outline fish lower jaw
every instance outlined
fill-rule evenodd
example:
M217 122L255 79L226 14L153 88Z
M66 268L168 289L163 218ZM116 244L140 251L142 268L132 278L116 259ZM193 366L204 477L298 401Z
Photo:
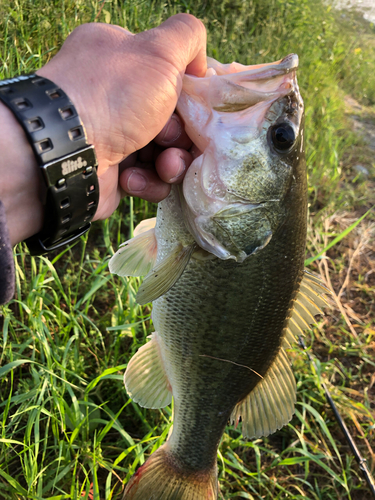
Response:
M204 230L204 225L209 218L205 217L197 217L194 225L192 229L192 234L194 238L199 246L201 251L212 255L219 258L221 260L234 260L239 263L241 263L249 256L244 251L239 249L234 253L233 248L229 251L210 231ZM198 258L198 260L208 260L205 258Z
M194 254L194 257L198 260L209 260L216 257L222 260L234 260L235 262L242 263L248 256L244 251L239 250L238 254L234 254L229 252L224 246L220 245L214 245L216 246L209 245L205 245L205 247L200 249L207 254L211 254L211 258L198 255L197 258Z
M233 260L238 263L243 263L244 261L248 256L245 252L241 251L237 254L228 254L228 255L224 257L220 257L221 260Z

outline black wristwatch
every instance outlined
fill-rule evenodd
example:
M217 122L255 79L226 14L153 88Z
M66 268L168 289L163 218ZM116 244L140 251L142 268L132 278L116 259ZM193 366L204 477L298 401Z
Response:
M31 255L40 255L72 243L87 231L96 212L99 199L99 188L97 174L97 160L93 145L87 144L84 127L73 104L63 90L49 80L35 74L31 74L6 80L0 81L0 99L13 113L23 128L36 156L44 182L43 202L45 209L43 229L37 234L26 240Z

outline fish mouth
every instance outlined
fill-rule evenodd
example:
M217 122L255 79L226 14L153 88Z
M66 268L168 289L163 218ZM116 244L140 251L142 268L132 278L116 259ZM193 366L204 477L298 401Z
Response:
M299 58L297 54L292 53L279 60L274 62L255 65L243 65L239 63L221 64L211 58L207 58L208 72L207 76L211 76L210 73L214 73L219 76L225 75L229 78L235 79L236 75L241 74L241 79L245 79L248 81L255 81L272 79L276 77L289 73L298 69L299 63Z
M218 67L215 63L210 69L215 73L210 77L210 81L207 98L213 110L226 113L231 113L245 110L263 102L270 105L273 101L291 94L296 91L296 71L298 67L299 60L297 54L291 54L276 62L252 66L246 66L235 63ZM233 65L236 72L227 73L233 70Z

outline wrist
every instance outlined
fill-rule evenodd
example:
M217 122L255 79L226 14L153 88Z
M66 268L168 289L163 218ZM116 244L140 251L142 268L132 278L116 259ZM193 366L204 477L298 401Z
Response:
M115 164L123 159L123 155L116 155L112 158L108 158L107 153L111 146L107 136L109 127L104 126L102 131L100 126L104 121L104 110L99 108L107 101L103 95L95 95L98 91L95 85L87 88L88 82L83 80L77 73L69 69L72 60L65 61L63 58L55 56L52 60L36 72L36 75L49 79L62 89L69 97L74 105L82 121L86 133L87 143L94 146L99 163L98 175L106 171L109 166Z
M43 207L39 197L41 182L39 170L34 154L24 132L11 111L0 101L0 121L2 133L0 137L0 199L4 205L11 244L13 245L37 233L42 228L43 218Z

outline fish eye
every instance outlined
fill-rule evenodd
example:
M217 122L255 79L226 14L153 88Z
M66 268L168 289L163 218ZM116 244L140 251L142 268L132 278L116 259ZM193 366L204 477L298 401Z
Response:
M278 124L272 128L271 132L271 136L272 142L276 150L281 152L285 152L290 149L293 145L296 139L294 129L290 125L286 123L281 123L283 124Z

